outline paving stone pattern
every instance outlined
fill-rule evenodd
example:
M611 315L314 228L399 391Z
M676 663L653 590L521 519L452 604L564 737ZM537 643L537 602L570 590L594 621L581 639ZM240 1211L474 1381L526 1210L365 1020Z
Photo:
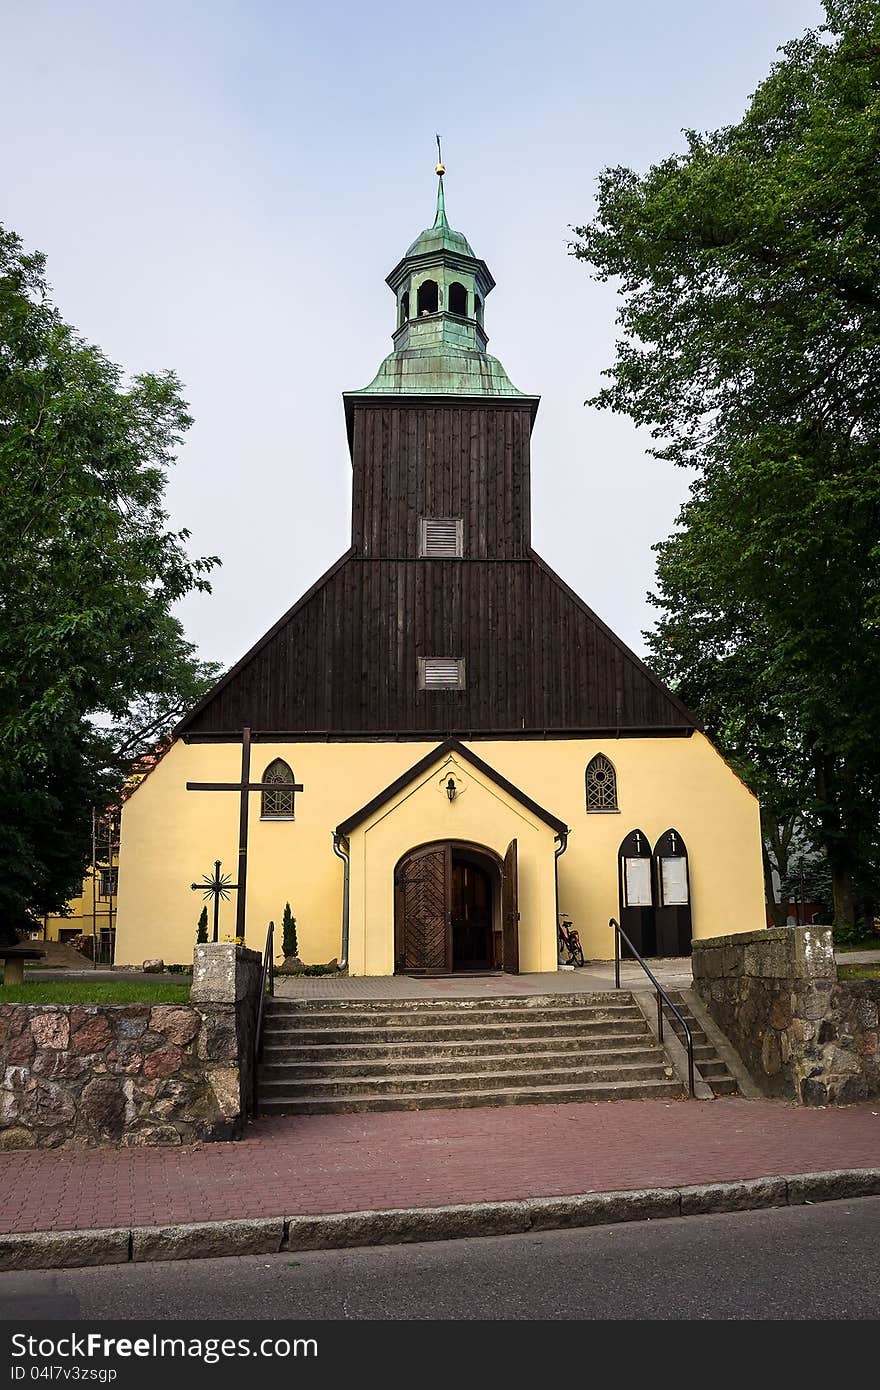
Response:
M11 1232L113 1228L440 1205L701 1184L834 1169L874 1168L880 1148L880 1106L808 1109L777 1102L727 1098L705 1102L664 1100L288 1117L258 1120L238 1143L139 1149L0 1153L0 1231Z

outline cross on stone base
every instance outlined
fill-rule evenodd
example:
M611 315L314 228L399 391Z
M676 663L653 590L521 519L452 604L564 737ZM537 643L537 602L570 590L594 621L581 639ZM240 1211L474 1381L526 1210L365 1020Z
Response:
M213 896L213 942L218 943L219 913L219 904L221 899L227 900L231 892L238 889L240 885L231 883L231 875L221 875L221 860L216 860L213 877L205 876L200 882L191 884L191 890L196 891L201 891L206 899Z

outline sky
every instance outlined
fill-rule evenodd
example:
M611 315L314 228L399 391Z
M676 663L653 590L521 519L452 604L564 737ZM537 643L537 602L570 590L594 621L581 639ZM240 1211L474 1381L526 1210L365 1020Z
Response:
M170 526L190 529L189 553L221 556L212 594L187 597L178 613L203 657L230 666L315 580L349 544L351 472L340 393L368 385L391 346L395 300L383 280L435 213L435 130L443 135L447 213L497 279L485 311L490 346L519 390L542 397L532 443L533 545L615 631L639 653L654 613L645 600L655 572L652 545L669 534L687 490L687 475L646 455L650 440L625 418L583 406L614 358L616 295L568 253L571 228L590 220L599 170L620 164L641 170L683 147L682 128L713 129L738 120L781 43L822 20L819 0L593 0L431 5L172 0L1 0L0 221L48 256L48 276L63 316L129 373L174 368L195 416L168 486Z

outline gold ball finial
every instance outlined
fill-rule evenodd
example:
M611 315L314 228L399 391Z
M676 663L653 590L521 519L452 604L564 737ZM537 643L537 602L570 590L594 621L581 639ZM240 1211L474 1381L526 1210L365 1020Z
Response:
M439 162L435 167L435 172L438 176L442 176L446 173L445 165Z

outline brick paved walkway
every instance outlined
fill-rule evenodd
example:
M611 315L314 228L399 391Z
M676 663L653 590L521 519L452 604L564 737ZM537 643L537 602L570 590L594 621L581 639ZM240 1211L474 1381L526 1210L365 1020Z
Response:
M730 1099L705 1102L647 1100L607 1103L267 1119L250 1126L243 1142L178 1148L0 1154L1 1232L131 1226L457 1203L718 1181L880 1165L880 1104L818 1110L800 1109L777 1102Z

